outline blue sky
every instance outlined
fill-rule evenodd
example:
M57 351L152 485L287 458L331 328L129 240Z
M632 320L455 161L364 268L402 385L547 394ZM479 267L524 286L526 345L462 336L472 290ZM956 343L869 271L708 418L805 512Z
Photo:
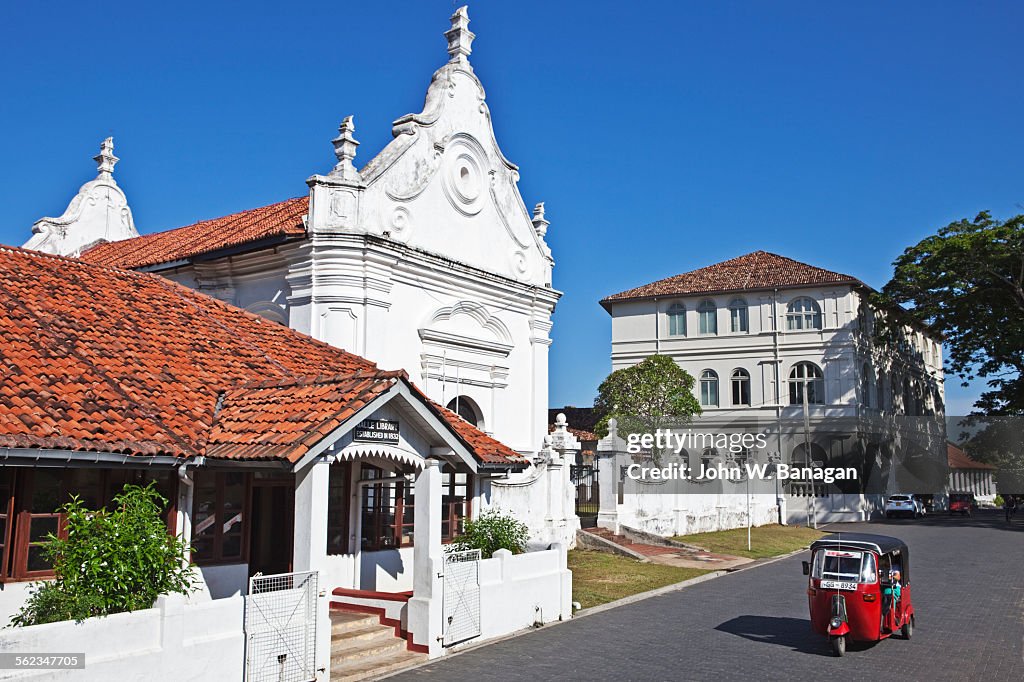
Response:
M502 150L521 167L521 191L528 205L544 200L552 223L548 237L557 261L555 285L566 293L556 312L551 378L551 405L588 405L609 366L609 321L596 301L611 293L761 248L883 285L902 249L948 222L988 209L1001 218L1024 210L1020 25L1024 22L1024 4L1012 2L590 2L479 2L470 5L476 71L484 82ZM446 59L443 36L454 4L437 0L317 4L181 2L161 5L146 3L17 3L7 8L0 29L0 120L5 134L0 172L0 242L21 244L37 217L60 214L79 185L95 175L91 158L105 135L116 137L119 182L126 190L141 232L160 230L306 193L305 178L332 166L331 140L343 115L355 114L363 164L390 139L391 120L419 109L431 74ZM965 412L978 391L948 385L949 413Z

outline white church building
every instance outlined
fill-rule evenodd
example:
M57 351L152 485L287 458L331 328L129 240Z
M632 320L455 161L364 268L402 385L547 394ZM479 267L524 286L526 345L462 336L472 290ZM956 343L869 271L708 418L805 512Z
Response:
M804 481L696 482L673 492L664 482L623 481L626 491L616 509L618 523L667 536L746 525L749 513L754 525L783 521L865 520L879 509L884 495L898 492L937 494L945 489L944 388L941 339L924 327L901 325L895 339L882 340L876 333L881 316L894 313L876 309L870 301L871 289L858 279L762 250L608 296L600 302L611 317L611 369L633 366L654 353L671 357L695 379L694 389L703 412L692 427L712 432L760 433L767 447L736 453L708 448L680 453L688 466L742 461L828 467L856 467L858 480L812 485Z
M40 286L58 268L75 274L77 284L50 301L39 287L23 292L41 308L62 307L81 330L100 314L114 344L137 364L128 374L105 365L102 376L145 388L126 388L110 400L131 396L145 402L111 408L118 414L168 412L139 427L156 440L130 446L133 425L90 423L101 411L77 404L88 391L65 397L85 415L61 428L62 412L47 419L2 422L0 502L31 507L35 488L47 481L59 500L85 475L101 500L121 479L156 476L172 505L167 527L192 542L206 600L244 596L253 575L318 570L326 596L321 607L377 615L416 652L437 656L464 642L571 616L571 576L564 563L578 528L568 470L580 443L563 429L548 435L548 368L552 314L561 294L554 288L543 201L529 211L518 190L519 168L504 156L495 138L484 89L469 60L473 36L465 6L451 15L446 62L432 75L422 112L403 115L392 124L393 140L365 164L357 165L354 118L345 117L333 142L335 162L307 178L301 196L226 216L138 236L126 196L114 180L113 140L102 142L96 178L84 185L61 217L38 220L24 249L1 254ZM477 609L476 634L456 639L447 605L442 546L458 535L465 521L490 508L513 514L530 527L529 553L480 561ZM26 585L49 574L32 549L31 518L1 513L1 549L0 616L9 616L24 598ZM31 395L15 384L0 387L16 396L50 396L65 389L58 372L37 368ZM116 304L95 292L123 290L123 305L162 300L168 313L135 311L117 328ZM315 647L321 664L331 657L331 626L320 626ZM37 326L0 328L12 340L39 334ZM52 443L60 433L60 457L40 456ZM162 369L150 364L164 352L177 362ZM255 350L258 357L239 368L232 358ZM99 347L89 362L111 363L111 354ZM293 443L297 423L312 431ZM122 433L113 444L93 434ZM259 367L270 383L253 385ZM89 431L76 440L67 435L80 427ZM49 409L41 401L25 418ZM166 429L167 444L149 432ZM189 309L196 315L196 329L188 328ZM39 511L59 521L57 508ZM154 331L166 322L167 339Z

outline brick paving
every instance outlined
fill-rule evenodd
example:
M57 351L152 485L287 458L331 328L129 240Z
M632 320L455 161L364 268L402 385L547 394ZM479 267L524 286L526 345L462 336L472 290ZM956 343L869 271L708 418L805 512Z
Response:
M970 518L936 516L871 524L834 525L830 528L899 536L910 545L917 626L912 640L889 639L873 645L851 646L845 658L832 658L826 640L810 631L805 592L806 579L800 572L801 555L728 575L675 592L599 613L474 650L399 675L398 680L461 679L488 680L690 680L763 679L809 680L881 677L894 680L1007 680L1024 678L1024 518L1009 528L997 512L983 511Z
M609 530L600 528L591 528L586 531L629 549L653 562L672 566L713 570L730 569L753 562L746 558L689 549L677 546L648 544L634 542L622 535L616 535Z

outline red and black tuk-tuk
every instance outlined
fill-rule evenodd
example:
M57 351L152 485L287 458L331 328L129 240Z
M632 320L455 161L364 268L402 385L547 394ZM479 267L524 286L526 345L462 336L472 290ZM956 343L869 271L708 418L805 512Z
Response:
M915 613L911 596L909 549L903 541L889 536L857 533L839 533L819 539L810 545L811 560L802 562L804 574L809 576L807 591L812 630L828 637L834 654L839 657L845 655L847 640L870 642L887 638L898 632L905 639L911 639L915 622Z

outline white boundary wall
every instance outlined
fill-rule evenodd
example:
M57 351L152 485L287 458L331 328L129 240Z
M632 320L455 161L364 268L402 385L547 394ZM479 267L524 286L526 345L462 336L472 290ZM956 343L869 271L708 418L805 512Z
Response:
M193 604L181 595L168 595L158 599L155 608L88 619L80 623L71 621L0 630L0 653L85 653L85 670L0 670L0 680L18 679L59 680L108 680L150 682L209 679L214 680L242 680L244 672L243 598L239 596Z
M445 652L474 645L490 639L507 635L533 626L572 618L572 575L567 566L567 550L564 544L555 544L553 549L514 555L507 550L498 550L493 557L480 561L481 636L449 648Z

